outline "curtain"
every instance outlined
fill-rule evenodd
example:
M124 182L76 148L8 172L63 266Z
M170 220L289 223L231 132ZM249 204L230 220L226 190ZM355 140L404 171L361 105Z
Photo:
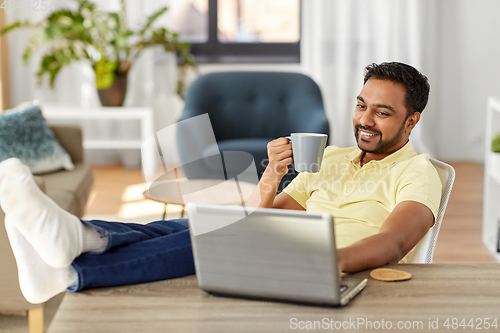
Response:
M357 96L361 89L363 82L364 68L367 64L388 61L398 61L412 65L428 76L432 87L432 77L437 69L433 68L437 39L433 37L437 5L431 0L302 0L302 20L301 59L303 71L317 81L321 88L326 110L331 126L330 144L341 147L356 145L352 128L352 117ZM418 152L424 152L434 155L431 131L437 115L430 102L423 114L420 123L416 126L411 135L412 146Z

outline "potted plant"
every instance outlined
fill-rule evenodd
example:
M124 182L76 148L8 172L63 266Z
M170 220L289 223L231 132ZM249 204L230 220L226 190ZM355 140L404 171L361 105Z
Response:
M55 80L60 70L65 66L75 61L87 61L95 71L96 77L96 84L102 104L106 106L121 106L125 97L126 89L127 75L136 60L144 49L155 46L162 46L166 52L175 52L181 60L177 88L177 94L183 98L186 67L195 67L189 52L189 43L180 42L178 33L170 31L165 28L153 28L153 24L161 15L167 11L167 7L163 7L148 17L143 26L137 30L127 28L125 0L121 0L121 8L119 13L108 12L97 10L95 4L86 0L77 0L78 6L77 10L62 9L55 11L44 20L38 23L24 22L18 21L0 31L4 34L17 28L35 28L37 31L28 43L23 54L23 58L26 64L34 52L38 50L42 51L42 57L37 75L37 83L41 84L43 75L49 74L50 82L50 88L54 87Z
M492 175L500 179L500 132L493 137L491 141L491 145L490 149L492 153L491 154L491 159L490 157L491 165L491 171Z

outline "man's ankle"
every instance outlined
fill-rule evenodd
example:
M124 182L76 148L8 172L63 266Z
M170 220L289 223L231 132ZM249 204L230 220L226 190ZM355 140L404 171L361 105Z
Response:
M105 250L108 243L108 238L102 233L96 229L90 226L84 224L82 234L82 253L88 252L99 253Z

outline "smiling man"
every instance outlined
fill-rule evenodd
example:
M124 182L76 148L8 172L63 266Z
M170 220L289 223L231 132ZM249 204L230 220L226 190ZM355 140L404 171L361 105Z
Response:
M401 63L370 64L366 69L364 85L357 99L353 120L354 132L358 146L348 148L326 147L320 173L301 173L277 196L277 187L293 161L291 143L285 138L279 138L268 143L269 163L248 205L329 213L334 216L339 265L342 272L353 272L396 262L405 262L405 257L433 225L441 196L441 182L427 155L416 155L409 142L409 137L427 103L429 87L426 77L412 67ZM5 225L18 266L20 286L25 298L32 303L41 303L65 290L76 291L90 288L149 282L194 274L194 268L187 219L159 221L145 225L100 221L83 221L62 210L38 188L29 169L17 159L9 159L0 163L0 205L6 214Z
M260 207L305 210L315 212L327 212L334 216L339 263L342 272L352 272L380 266L388 263L405 262L407 255L434 224L441 195L441 183L437 172L430 162L427 154L417 155L413 150L409 141L409 137L427 103L430 87L426 77L413 67L400 63L394 62L368 65L365 70L364 86L358 96L353 118L354 133L358 146L349 148L326 147L320 173L302 173L276 197L277 184L286 171L286 166L292 162L291 143L285 138L279 138L268 144L269 165L258 184Z

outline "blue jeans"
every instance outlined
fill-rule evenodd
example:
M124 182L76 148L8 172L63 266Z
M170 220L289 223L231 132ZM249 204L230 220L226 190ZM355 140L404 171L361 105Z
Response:
M195 271L187 219L152 222L146 225L128 223L110 222L94 220L81 222L96 229L108 237L108 243L103 253L84 253L74 260L72 266L78 274L78 282L76 287L67 290L76 291L89 288L135 284L169 279L194 274Z

